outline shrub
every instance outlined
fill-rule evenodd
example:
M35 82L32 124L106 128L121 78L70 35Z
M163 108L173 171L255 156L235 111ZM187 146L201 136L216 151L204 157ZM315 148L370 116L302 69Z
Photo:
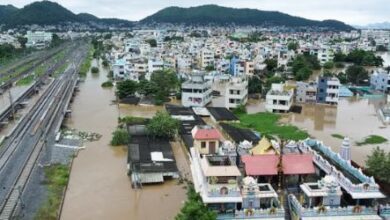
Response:
M95 74L98 73L99 73L99 68L97 67L92 67L91 70L91 72Z
M129 143L129 136L127 130L125 129L118 128L113 132L113 136L111 142L109 143L113 146L116 146L125 145Z

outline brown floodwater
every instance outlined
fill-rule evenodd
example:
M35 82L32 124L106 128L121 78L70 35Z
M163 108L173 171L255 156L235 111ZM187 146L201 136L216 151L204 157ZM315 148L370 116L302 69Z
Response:
M111 134L117 125L117 119L119 115L123 116L128 115L148 117L152 117L157 110L161 111L162 107L147 107L124 105L120 105L119 112L116 104L112 104L114 99L114 89L102 89L101 83L107 80L107 71L102 69L98 76L93 76L89 73L85 82L80 84L80 91L77 95L72 106L72 117L66 121L67 126L80 130L100 133L103 137L97 142L85 143L86 149L79 152L73 163L68 187L62 212L61 219L65 220L84 219L105 219L125 220L134 219L173 219L180 209L186 198L186 191L183 184L179 184L176 180L167 181L163 184L153 185L147 185L138 190L132 189L130 180L126 173L127 149L123 147L113 147L109 145ZM189 176L189 169L187 156L180 143L173 143L173 149L179 169L184 176Z
M371 145L357 146L356 142L362 141L366 137L370 135L380 135L390 140L390 127L385 127L377 115L377 109L386 102L386 98L367 99L353 97L349 98L342 98L339 102L338 107L323 105L303 105L302 113L300 114L290 113L283 116L281 122L292 124L307 131L312 136L320 140L324 141L325 144L332 147L338 153L342 140L332 137L331 134L339 134L350 137L352 148L351 152L353 160L362 165L363 165L367 155L369 154L374 147L379 146L388 151L390 151L390 146L388 142L380 145Z

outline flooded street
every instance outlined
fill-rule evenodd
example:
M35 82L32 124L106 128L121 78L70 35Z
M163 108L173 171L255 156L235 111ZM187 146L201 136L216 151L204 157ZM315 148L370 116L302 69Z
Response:
M103 136L98 142L85 143L86 149L79 152L73 163L70 179L61 216L62 220L85 219L113 219L117 220L140 219L172 219L180 209L186 197L186 191L183 184L178 185L176 180L167 181L163 184L147 186L137 190L132 189L130 179L126 174L127 154L127 148L109 146L111 135L117 125L118 116L132 115L133 116L152 117L157 110L163 107L147 107L120 105L120 112L112 102L115 98L113 89L103 89L100 84L107 80L107 71L101 69L98 76L93 76L89 72L85 82L80 84L80 91L77 95L72 106L72 116L67 122L67 126L73 128L84 131L90 131L99 133ZM179 168L184 174L188 172L188 163L181 145L174 143L173 148Z

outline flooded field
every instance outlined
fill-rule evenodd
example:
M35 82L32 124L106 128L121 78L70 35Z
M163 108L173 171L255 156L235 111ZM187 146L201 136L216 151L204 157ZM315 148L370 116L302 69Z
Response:
M117 220L124 219L172 219L180 209L186 197L186 191L183 184L177 184L176 180L168 181L160 185L145 186L141 189L136 190L132 189L130 180L126 174L127 148L108 146L111 138L111 132L116 128L118 116L133 115L133 116L152 117L156 111L163 107L145 107L121 105L119 111L116 104L112 104L114 99L114 90L101 88L101 83L107 80L107 71L101 70L98 76L93 76L89 73L85 82L80 84L80 92L76 97L72 107L72 116L67 122L67 126L80 130L97 132L104 136L97 142L86 143L86 149L79 152L73 163L69 184L64 203L61 219L65 220L82 219L113 219ZM173 148L178 164L178 168L182 171L183 175L188 176L188 161L181 145L173 142Z

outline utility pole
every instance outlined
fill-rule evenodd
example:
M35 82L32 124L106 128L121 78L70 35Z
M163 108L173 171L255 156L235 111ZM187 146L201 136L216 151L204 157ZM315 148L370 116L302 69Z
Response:
M12 119L15 119L15 110L12 96L11 91L11 89L8 90L10 104L12 116Z

